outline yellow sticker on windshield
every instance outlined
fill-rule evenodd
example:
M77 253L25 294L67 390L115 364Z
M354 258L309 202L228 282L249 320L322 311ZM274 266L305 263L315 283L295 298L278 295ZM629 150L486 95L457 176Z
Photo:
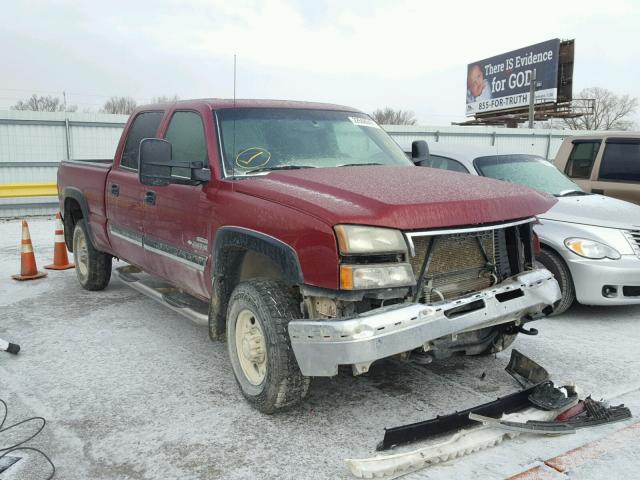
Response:
M235 159L235 164L242 168L249 169L259 168L268 164L271 158L271 153L265 149L260 147L250 147L239 152Z

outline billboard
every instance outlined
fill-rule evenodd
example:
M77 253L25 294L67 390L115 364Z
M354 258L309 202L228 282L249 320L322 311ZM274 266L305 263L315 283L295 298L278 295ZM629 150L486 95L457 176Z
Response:
M488 112L526 108L529 104L529 94L531 78L534 68L536 72L536 82L535 103L552 103L557 100L558 92L558 78L559 52L561 43L559 39L553 39L469 64L467 71L466 116L472 116Z

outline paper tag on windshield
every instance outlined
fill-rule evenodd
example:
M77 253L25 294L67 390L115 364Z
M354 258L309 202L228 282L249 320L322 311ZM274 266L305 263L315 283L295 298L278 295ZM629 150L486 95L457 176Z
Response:
M365 127L382 128L372 120L368 118L364 117L348 117L351 122L355 125L358 126Z

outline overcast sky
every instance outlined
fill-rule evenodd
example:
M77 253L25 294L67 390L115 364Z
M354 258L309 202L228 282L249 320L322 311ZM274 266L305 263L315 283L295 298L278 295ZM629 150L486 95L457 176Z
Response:
M0 33L2 67L0 77L0 110L33 93L60 94L64 89L78 108L98 110L109 95L129 95L144 103L154 96L178 94L181 98L208 97L233 97L233 53L238 55L237 97L310 100L346 104L368 112L383 106L413 110L421 124L444 124L464 118L467 63L553 38L576 39L574 94L584 87L599 86L640 97L640 0L562 0L529 2L507 1L379 1L311 0L235 1L230 0L174 1L133 1L123 2L39 2L19 1L3 3Z

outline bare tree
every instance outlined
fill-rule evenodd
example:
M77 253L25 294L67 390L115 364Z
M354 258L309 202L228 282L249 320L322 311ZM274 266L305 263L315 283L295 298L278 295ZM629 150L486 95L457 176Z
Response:
M101 111L102 113L119 114L131 114L137 105L136 101L131 97L112 97L106 101Z
M33 111L58 112L68 111L69 112L75 112L77 109L77 105L67 105L65 110L65 104L60 98L51 96L38 96L37 94L33 94L29 99L18 101L15 105L11 107L12 110Z
M407 110L395 110L389 107L385 107L384 109L377 109L372 114L373 119L379 124L384 125L416 125L416 120L414 112Z
M152 98L151 103L164 103L175 102L179 100L179 95L175 94L171 96L166 95L162 95L158 96Z
M604 88L598 87L590 87L582 90L579 94L580 100L573 100L579 106L583 103L593 105L591 112L581 117L565 119L565 122L570 129L575 130L629 130L634 127L634 123L631 118L637 110L638 106L638 99L629 95L623 95L619 96Z

